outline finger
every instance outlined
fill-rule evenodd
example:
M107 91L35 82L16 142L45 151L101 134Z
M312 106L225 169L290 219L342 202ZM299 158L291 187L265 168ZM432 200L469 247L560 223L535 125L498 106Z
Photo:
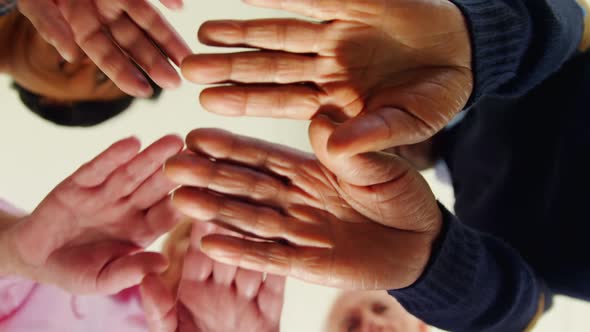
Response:
M143 279L146 275L154 273L158 274L164 272L168 265L166 260L160 253L145 252L141 252L133 255L127 255L110 262L101 269L96 281L98 292L111 294L130 287L140 284Z
M318 116L311 123L309 130L311 145L319 160L338 177L348 184L358 186L370 186L380 184L397 179L405 175L410 169L410 165L397 156L385 153L379 152L366 153L353 155L345 154L334 154L328 148L328 143L338 126L325 116Z
M232 285L235 276L237 271L237 266L229 265L217 262L213 262L213 279L216 284L221 285L228 286Z
M365 112L347 121L338 127L331 136L328 142L328 150L335 155L344 155L349 156L367 152L381 151L395 146L408 145L418 143L431 136L437 131L419 118L407 112L397 108L386 107L370 112Z
M76 42L86 54L101 70L108 77L124 92L130 95L140 97L148 97L152 95L153 91L148 81L144 76L112 40L105 32L104 28L95 4L87 0L79 1L61 1L59 5L62 12L67 21L71 26Z
M349 2L353 4L359 1L325 0L316 0L312 1L306 0L241 0L250 5L266 8L284 10L296 14L321 20L347 19L351 18L348 7L352 7ZM364 5L364 0L359 2Z
M79 56L78 47L75 42L74 36L69 24L65 20L59 10L52 1L44 0L38 0L36 1L18 1L19 11L30 20L34 27L45 40L56 48L63 58L72 63Z
M71 177L74 182L80 186L85 187L94 187L103 183L116 169L130 161L139 151L141 145L138 139L134 137L129 137L115 143L88 163L81 166Z
M141 284L142 305L143 305L145 316L150 332L175 332L177 325L176 304L174 296L157 275L148 275L143 280Z
M212 221L239 233L264 239L282 239L302 245L321 247L331 247L332 243L329 236L320 225L307 222L303 222L291 217L283 215L272 208L257 206L220 195L215 195L210 192L188 188L180 188L174 194L173 203L183 213L200 220Z
M152 96L153 90L150 84L144 75L135 65L112 41L103 31L97 31L86 39L79 41L79 45L97 67L118 86L117 87L127 94L132 96L146 98Z
M181 81L179 76L167 59L163 54L131 20L126 15L122 15L117 19L109 24L111 35L121 48L123 48L140 67L160 86L164 88L174 88L180 85Z
M143 30L163 51L176 64L180 66L184 58L191 53L190 49L180 36L168 22L164 18L160 12L147 1L123 0L125 1L110 1L104 2L102 10L108 18L112 20L116 19L118 13L125 12L137 26Z
M274 86L271 85L267 86L226 86L209 88L203 91L200 96L201 105L207 110L213 113L229 116L250 116L297 119L309 119L315 115L322 105L322 97L321 92L314 88L306 85L290 85Z
M167 196L158 203L148 210L145 220L148 231L145 241L141 242L145 248L162 235L171 230L182 220L182 216L180 212L175 209L170 198Z
M248 299L253 299L257 295L263 281L263 274L259 272L244 269L240 268L237 272L235 278L235 282L237 291L239 295Z
M220 231L221 228L211 223L198 220L193 220L193 225L191 233L191 243L196 245L197 249L199 244L202 237L206 235L211 233Z
M437 69L428 68L415 70L408 74L409 80L401 86L387 87L375 92L376 97L369 102L362 113L344 123L336 130L328 143L328 148L332 153L352 155L364 152L379 151L397 146L413 144L421 142L432 136L446 125L459 111L463 109L471 91L471 74L462 69L455 69L443 68Z
M173 10L177 10L182 9L184 4L182 0L160 0L161 3L168 8Z
M225 160L250 167L254 168L267 170L280 176L287 178L291 178L297 174L292 165L300 165L316 161L313 155L306 153L284 146L245 136L236 135L224 130L204 128L191 131L187 136L186 143L190 150L212 157L217 160Z
M330 268L331 250L318 248L294 247L272 242L259 242L223 235L212 234L204 237L201 243L201 250L207 255L218 262L238 266L245 269L283 276L291 276L306 281L325 285Z
M324 35L329 25L294 19L261 19L244 21L234 20L222 20L205 22L200 28L198 34L199 41L205 45L226 47L231 46L256 48L270 50L279 50L294 53L313 53L325 55L332 55L333 51L326 48L327 41Z
M269 274L264 282L258 295L258 305L261 312L269 321L277 323L280 322L281 315L284 302L284 296L286 280L285 277Z
M267 83L286 84L304 82L322 83L328 75L321 72L325 69L331 69L335 67L333 58L316 58L315 56L297 55L285 53L257 51L255 52L248 52L224 54L201 54L190 56L183 62L182 69L184 77L195 83L208 84L226 82L249 83Z
M203 282L207 280L212 276L213 272L213 268L214 262L200 251L197 242L197 248L193 244L186 255L185 260L184 266L182 274L182 280L196 282Z
M177 185L169 179L163 171L157 171L142 183L138 189L134 192L130 198L130 203L140 209L148 209L171 193L171 191L177 187Z
M139 186L153 174L161 169L166 160L176 154L182 149L183 145L182 139L175 135L169 135L160 139L149 146L132 160L125 165L118 168L107 181L103 193L108 199L112 200L128 196L140 187Z
M165 171L169 178L176 183L180 185L203 188L215 191L220 193L249 198L266 205L270 205L284 208L291 204L289 188L279 179L261 172L244 167L225 163L221 161L212 161L208 158L194 154L190 155L186 154L184 155L178 155L167 161Z

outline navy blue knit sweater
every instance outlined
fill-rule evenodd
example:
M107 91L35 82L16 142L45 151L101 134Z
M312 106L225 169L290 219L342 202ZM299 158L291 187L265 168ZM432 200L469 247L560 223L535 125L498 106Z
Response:
M590 300L590 255L585 251L590 232L590 213L586 190L590 187L590 176L587 165L590 161L590 105L590 54L576 54L583 28L582 9L572 0L455 0L467 18L472 34L476 86L466 118L458 125L443 135L444 157L450 167L456 198L456 217L444 210L445 228L425 273L413 286L402 290L389 291L406 309L429 324L451 331L524 331L538 311L542 298L547 308L552 294L557 293Z

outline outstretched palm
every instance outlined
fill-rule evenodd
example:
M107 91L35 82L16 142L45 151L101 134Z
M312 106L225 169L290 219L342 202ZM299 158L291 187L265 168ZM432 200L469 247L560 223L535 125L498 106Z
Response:
M139 142L133 138L119 141L93 160L82 167L56 187L39 205L32 214L24 218L14 229L14 241L20 261L21 273L42 282L55 284L74 293L113 293L139 283L145 274L162 271L168 265L161 254L143 252L144 248L174 225L178 218L167 197L174 186L164 175L161 169L166 159L179 152L183 145L181 140L175 136L169 136L160 140L138 155Z
M203 251L218 261L259 271L291 276L308 281L335 287L359 289L390 289L408 286L418 278L428 261L432 243L440 229L440 211L425 181L405 162L392 155L387 156L390 166L380 185L359 187L343 182L319 162L314 156L276 145L215 130L196 130L187 137L187 144L196 154L182 154L170 160L166 169L171 179L184 186L175 193L174 202L182 212L197 219L211 221L250 236L268 240L263 242L218 235L207 236L203 241Z
M249 47L259 51L221 54L203 54L191 56L183 63L183 73L189 80L205 84L230 82L238 84L205 89L201 96L202 105L210 111L222 114L310 119L319 114L327 114L339 122L343 122L330 138L329 151L336 155L343 154L350 155L420 142L438 131L464 107L472 90L471 51L468 30L460 10L447 0L389 0L377 1L355 0L246 0L251 5L280 9L324 21L320 23L291 19L278 19L239 21L215 21L204 23L198 36L203 43L214 46Z
M171 277L174 284L179 284L177 297L165 286L164 281L154 276L147 277L142 284L142 296L150 331L155 332L224 332L231 331L254 332L278 332L284 298L285 278L269 275L265 277L262 273L245 270L215 262L203 254L199 249L201 238L211 233L226 232L201 222L194 222L189 249L184 248L184 242L188 240L189 234L181 234L180 238L173 236L168 240L169 247L178 246L169 251L181 251L182 255L170 255L177 260L172 269L163 277L169 281ZM175 266L183 268L182 274Z
M42 37L54 46L64 58L73 61L80 56L79 48L123 91L130 95L141 97L150 96L153 91L148 82L135 64L139 65L156 83L165 88L177 87L181 79L169 62L169 58L179 65L185 56L190 55L190 49L178 34L155 8L146 0L133 1L129 0L112 1L108 0L19 0L19 9L33 24ZM161 0L165 5L176 8L182 5L182 0Z

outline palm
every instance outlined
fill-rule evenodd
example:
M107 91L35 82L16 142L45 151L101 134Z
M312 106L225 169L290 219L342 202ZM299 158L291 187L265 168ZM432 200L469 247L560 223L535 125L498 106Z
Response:
M250 46L264 51L227 54L206 54L189 57L183 65L183 72L187 78L199 83L235 82L240 85L209 88L201 94L201 101L206 109L223 114L283 117L309 119L318 114L327 114L344 124L335 133L330 143L333 152L357 153L381 150L399 145L416 143L429 137L444 126L466 103L472 88L470 44L467 28L459 10L448 1L440 0L409 1L405 0L367 1L360 0L330 1L275 0L271 1L248 1L255 5L282 9L325 21L321 24L287 19L222 22L209 22L203 25L199 35L202 42L216 46ZM353 125L364 120L365 126Z
M241 296L234 288L223 285L218 285L210 281L194 283L184 282L181 287L180 300L185 311L190 314L191 319L180 324L179 332L218 332L233 331L256 332L278 332L278 322L277 317L267 317L266 312L267 308L260 308L260 304L257 298L252 299ZM282 294L275 294L278 299L282 302Z
M168 253L173 262L171 268L162 278L148 277L142 284L142 294L151 331L158 332L221 332L232 331L255 332L278 332L284 297L285 278L269 275L264 279L264 274L217 263L203 255L198 246L202 237L208 234L221 232L227 234L228 232L195 220L192 227L191 242L187 250L185 243L189 234L178 227L168 240ZM179 284L176 297L168 289L176 287L166 287L168 282L173 285Z
M159 254L145 253L141 251L176 222L177 216L166 197L173 187L159 170L166 159L176 153L182 145L176 137L171 136L160 140L137 156L137 141L127 139L116 144L61 183L42 201L32 214L17 227L18 249L22 260L30 274L44 282L53 283L75 293L112 293L131 285L132 280L140 281L142 273L148 272L147 265L152 264L154 269L165 268L165 262Z
M123 91L130 95L141 97L150 96L153 91L148 82L135 64L139 65L156 83L165 88L177 87L180 83L180 78L169 62L169 58L179 65L185 56L189 54L190 50L183 40L156 9L147 1L71 0L21 0L18 8L33 24L39 33L67 59L73 62L79 55L79 48ZM162 2L171 7L180 7L183 2L176 0L163 0Z
M184 155L175 158L167 164L168 174L177 182L183 185L214 190L215 195L199 189L183 188L175 194L175 203L185 213L198 219L212 221L239 231L244 234L268 240L282 239L285 244L258 243L246 240L227 240L217 235L210 237L214 250L227 251L218 256L211 250L205 251L222 262L256 270L279 274L289 274L308 281L336 287L360 289L379 289L405 287L417 279L429 256L431 242L438 232L440 212L424 180L402 160L390 159L398 168L391 178L377 186L359 187L342 182L313 156L268 143L213 130L197 130L187 138L188 145L200 155ZM263 259L252 253L257 250L264 253ZM389 258L384 260L384 253L389 253Z

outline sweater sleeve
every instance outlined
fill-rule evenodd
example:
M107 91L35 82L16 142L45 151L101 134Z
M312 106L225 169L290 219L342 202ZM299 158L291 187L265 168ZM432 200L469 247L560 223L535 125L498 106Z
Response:
M581 6L574 0L451 0L462 12L470 29L473 54L474 89L468 107L474 104L482 95L492 95L504 97L515 97L522 96L559 69L576 51L581 45L584 26L584 12Z
M442 207L445 221L445 230L425 272L417 282L408 288L389 291L409 312L430 325L450 331L496 331L501 332L524 331L532 325L538 315L544 311L551 299L550 294L532 270L516 251L498 239L478 232L462 224L449 212Z

